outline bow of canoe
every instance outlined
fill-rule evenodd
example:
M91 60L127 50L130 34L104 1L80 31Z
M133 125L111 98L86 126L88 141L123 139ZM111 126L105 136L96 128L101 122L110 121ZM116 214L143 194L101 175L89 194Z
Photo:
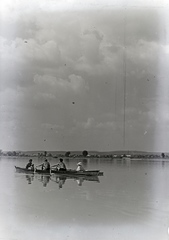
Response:
M30 173L34 173L34 170L23 168L15 166L15 168L17 172Z

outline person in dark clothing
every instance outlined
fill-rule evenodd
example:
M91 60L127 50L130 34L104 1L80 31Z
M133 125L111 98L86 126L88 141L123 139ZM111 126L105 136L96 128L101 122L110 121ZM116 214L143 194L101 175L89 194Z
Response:
M50 171L50 164L46 158L43 163L37 166L36 167L36 168L41 166L42 170L46 171Z
M54 168L56 166L59 171L66 171L66 167L65 163L64 163L62 158L60 158L60 160L58 164L53 166Z
M32 163L32 159L30 159L26 166L26 169L30 170L34 170L34 164Z
M44 162L42 165L42 169L45 170L50 170L50 164L46 158Z

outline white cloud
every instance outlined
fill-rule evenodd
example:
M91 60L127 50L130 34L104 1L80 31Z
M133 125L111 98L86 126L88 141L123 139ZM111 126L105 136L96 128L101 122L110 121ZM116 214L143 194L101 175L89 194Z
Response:
M71 87L74 91L77 91L82 90L80 91L86 90L88 89L88 85L87 82L85 82L83 78L80 76L73 74L72 73L69 77L69 80Z
M43 123L41 124L42 128L44 128L50 130L55 130L56 131L64 129L64 126L62 125L47 123Z
M164 46L164 50L166 54L169 54L169 44L168 44Z
M6 111L4 119L15 118L22 133L20 122L24 122L31 138L40 139L43 134L42 128L49 138L51 128L65 134L74 126L74 131L71 136L74 137L75 145L79 142L79 136L85 132L86 140L88 135L93 136L91 143L95 141L96 135L100 138L100 146L102 146L102 139L108 139L107 135L115 134L115 136L120 136L119 129L123 129L124 85L124 10L94 12L86 11L73 13L55 12L57 4L67 4L60 1L47 2L48 1L29 1L23 4L19 1L13 1L14 9L10 8L7 19L3 16L3 27L0 52L2 65L1 72L1 87L2 91L1 98L2 108L1 113ZM159 121L168 122L167 106L168 98L164 97L164 92L168 97L168 90L162 91L163 84L167 88L168 75L166 71L162 71L163 76L159 76L159 63L162 59L162 66L167 68L167 60L164 64L163 54L168 55L168 47L163 45L159 38L159 26L154 25L158 22L158 14L150 15L148 10L141 11L131 10L127 16L126 37L126 79L127 83L126 94L126 124L132 124L137 133L143 132L143 126L154 125ZM148 82L146 78L152 74L157 76L153 80ZM156 108L161 109L160 119L157 118ZM161 85L161 96L157 96L156 90ZM39 133L37 138L32 130L36 128ZM52 4L56 6L52 10L48 11ZM153 96L154 105L150 102ZM160 103L156 100L163 99ZM41 9L37 9L38 3ZM15 108L18 113L14 114ZM73 119L78 119L74 123ZM59 146L63 146L61 141Z
M94 127L95 125L95 121L93 117L89 117L86 121L80 121L74 120L74 125L76 126L74 126L72 131L74 131L80 129L86 129L86 130Z
M56 99L56 96L54 94L42 92L37 92L39 93L35 94L34 98L35 102L35 104L40 103L41 100L43 105L44 104L45 107L44 101L45 103L49 102L49 104L53 102L52 101Z
M39 90L46 92L49 91L54 94L55 92L59 94L64 94L64 92L70 92L78 93L88 88L87 84L82 77L74 74L72 74L68 76L68 79L64 79L58 78L52 76L46 75L40 76L42 75L35 75L34 78L34 82Z
M100 49L100 46L102 39L98 31L95 30L95 32L93 31L91 32L86 30L83 35L83 39L81 45L82 43L82 49L83 55L86 59L86 61L90 64L96 64L101 62L103 57L102 57Z
M99 122L101 121L96 121L93 117L89 117L86 121L77 122L77 121L74 122L76 127L74 128L79 129L79 128L87 130L88 129L102 129L115 130L119 124L117 122L113 121L105 121Z
M1 50L1 57L3 61L6 59L11 61L11 59L18 63L22 62L28 64L26 63L30 64L30 62L36 62L38 65L44 62L44 63L49 64L49 62L53 66L59 66L61 61L61 55L60 50L56 42L51 40L47 41L44 43L40 43L38 42L34 39L26 39L26 40L19 38L15 38L15 39L11 41L5 39L5 38L1 37L0 40Z
M94 118L88 118L86 122L82 123L82 126L85 128L83 129L88 129L92 127L94 123Z
M109 122L103 122L97 123L96 127L101 129L101 128L105 129L114 130L117 128L117 123L113 121L111 122L107 121Z
M20 104L24 98L24 94L23 92L8 88L6 89L5 90L1 92L0 96L0 100L1 106L5 106L10 108L10 106L15 106L13 107L20 105Z
M161 54L163 50L163 46L159 43L151 41L148 41L141 39L138 41L133 45L127 47L126 50L127 58L134 62L139 63L139 62L143 64L145 61L150 64L150 63L155 61L155 60L159 59L160 55L160 52Z

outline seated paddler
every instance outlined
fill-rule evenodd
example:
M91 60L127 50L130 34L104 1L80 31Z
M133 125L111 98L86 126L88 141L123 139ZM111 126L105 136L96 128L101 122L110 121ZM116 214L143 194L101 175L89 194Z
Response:
M77 162L77 167L76 171L85 171L84 167L83 167L81 162L79 162L78 164Z
M66 167L65 163L64 163L62 158L60 158L59 163L51 167L55 167L58 169L56 170L62 171L66 171L67 170Z
M37 167L41 166L42 168L42 170L49 171L50 171L50 164L46 158L43 163L37 166L35 167Z
M34 164L32 163L32 159L30 159L26 166L26 169L30 170L34 170Z

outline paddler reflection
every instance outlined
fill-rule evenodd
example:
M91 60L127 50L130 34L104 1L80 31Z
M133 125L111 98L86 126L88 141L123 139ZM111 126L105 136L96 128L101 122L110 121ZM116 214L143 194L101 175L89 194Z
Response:
M80 186L82 186L82 184L84 181L84 179L82 178L80 178L76 180L77 184Z
M62 188L65 183L65 182L67 178L65 177L56 177L56 183L58 183L59 187L59 189Z
M26 175L26 179L29 185L30 184L31 184L34 179L34 175Z
M46 187L50 180L50 176L46 175L41 175L41 182L43 183L43 187Z

